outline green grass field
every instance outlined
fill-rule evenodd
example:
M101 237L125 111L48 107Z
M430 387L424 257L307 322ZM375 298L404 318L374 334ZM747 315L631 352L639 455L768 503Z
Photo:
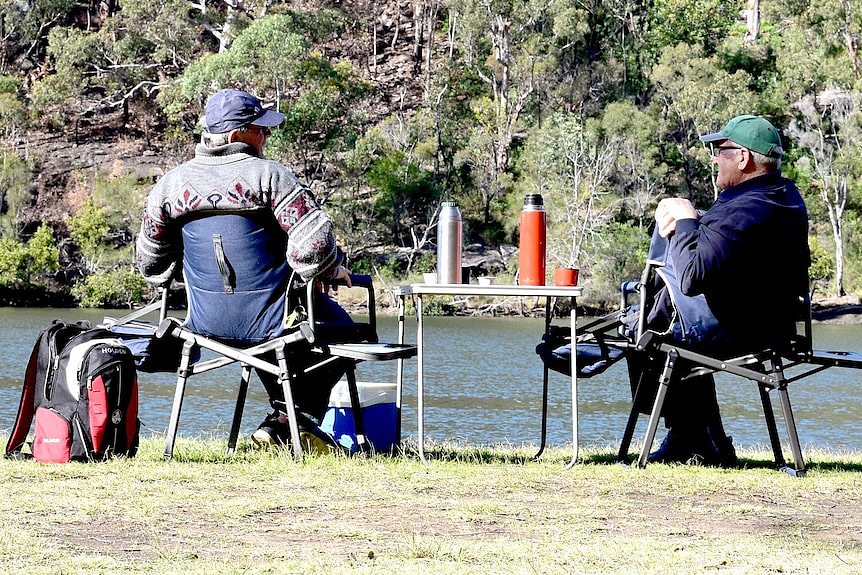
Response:
M770 468L768 453L741 452L746 469L725 470L688 466L651 465L644 471L611 463L611 450L587 451L574 469L565 470L566 451L551 451L539 463L528 461L528 451L475 449L462 446L435 446L427 468L414 457L346 457L339 455L308 457L297 463L285 454L259 453L243 443L238 454L225 458L222 441L180 440L174 462L161 460L162 438L146 438L138 458L98 464L45 465L30 461L0 461L0 572L8 574L115 574L422 573L518 574L633 573L797 573L862 574L862 454L809 453L809 476L798 480Z

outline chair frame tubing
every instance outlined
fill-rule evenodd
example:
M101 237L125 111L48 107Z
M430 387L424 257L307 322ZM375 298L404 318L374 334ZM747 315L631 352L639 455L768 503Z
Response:
M291 446L294 457L299 458L302 454L297 417L291 388L292 378L289 371L286 350L288 344L308 339L306 331L301 329L291 334L242 350L235 348L196 334L179 325L175 318L166 318L159 329L159 337L163 337L168 333L184 341L174 398L167 433L165 450L163 455L166 460L172 459L187 382L190 376L213 370L238 361L242 365L241 377L228 444L227 453L232 453L235 449L245 403L252 367L277 376L285 397L285 409L291 434ZM203 361L191 362L191 356L202 349L208 349L223 356ZM257 355L275 350L277 361L277 366L262 359Z
M662 343L653 348L667 355L659 381L659 386L650 416L645 437L637 462L638 467L645 468L656 435L659 421L670 383L682 384L686 378L680 376L678 362L682 358L698 365L693 371L699 375L704 369L710 373L722 371L743 377L757 383L771 445L776 465L781 470L791 475L800 477L805 475L806 470L796 424L788 391L788 380L785 375L781 356L776 350L769 350L767 357L763 358L758 354L751 354L727 360L720 360L666 343ZM787 466L778 434L773 406L768 393L773 389L777 391L793 459L793 466ZM634 430L639 414L637 410L637 399L642 392L642 386L640 381L635 392L636 399L629 417L618 455L618 461L626 461ZM638 349L645 354L650 342L649 334L645 336L646 343L638 342ZM757 364L763 371L752 370L741 365ZM767 374L764 365L767 361L770 367Z

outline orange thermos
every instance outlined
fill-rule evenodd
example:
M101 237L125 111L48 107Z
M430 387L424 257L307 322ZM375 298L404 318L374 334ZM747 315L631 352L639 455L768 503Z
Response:
M527 194L524 203L520 216L519 271L519 285L541 286L545 285L546 253L546 215L541 194Z

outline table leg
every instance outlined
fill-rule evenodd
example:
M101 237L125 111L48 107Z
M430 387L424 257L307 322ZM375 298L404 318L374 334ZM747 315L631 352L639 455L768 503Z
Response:
M428 464L424 450L424 332L423 309L422 294L416 294L417 330L417 399L418 425L418 452L420 460L425 464Z
M572 348L571 353L571 381L572 403L572 439L573 445L572 458L566 468L571 468L576 464L579 452L578 437L578 412L577 389L577 364L576 359L577 355L576 351L576 303L573 297L571 308L571 344Z
M400 357L397 360L396 391L396 435L395 442L399 449L401 444L402 422L402 404L404 359ZM404 344L405 334L405 310L406 304L405 302L406 296L401 294L398 299L398 345Z

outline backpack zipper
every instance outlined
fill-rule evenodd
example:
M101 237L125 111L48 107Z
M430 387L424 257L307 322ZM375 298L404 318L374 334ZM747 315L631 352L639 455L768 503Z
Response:
M122 402L123 392L123 382L122 377L123 373L121 367L120 362L116 362L117 377L118 385L118 392L117 394L118 402ZM118 445L119 437L119 424L114 424L114 438L111 449L115 451Z
M113 368L115 367L118 373L122 373L120 367L123 362L121 360L117 360L104 365L98 372L87 376L87 387L88 391L92 391L92 383L96 376L109 370L109 368ZM87 359L81 365L85 364L89 367L88 363L89 357L89 352L88 350ZM122 389L121 384L120 385L120 389ZM83 366L82 369L83 372Z
M93 461L93 448L90 444L89 440L90 438L85 434L83 429L81 425L79 417L76 416L72 418L75 426L76 426L78 435L81 439L81 441L84 447L84 451L87 457L88 461Z
M53 356L53 361L46 373L42 396L46 399L50 399L53 395L53 384L54 376L59 366L59 354L57 348L56 341L57 333L63 328L61 327L56 329L53 333L48 336L48 348L49 358Z

